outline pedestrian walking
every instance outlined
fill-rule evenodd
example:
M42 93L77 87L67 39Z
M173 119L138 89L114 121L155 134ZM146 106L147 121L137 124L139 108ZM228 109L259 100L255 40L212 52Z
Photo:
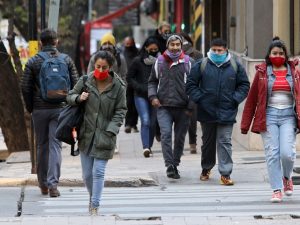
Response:
M200 180L205 181L209 179L211 170L216 165L216 150L218 158L218 169L221 176L220 183L224 185L233 185L234 183L230 176L232 172L233 165L232 154L232 146L231 141L233 125L236 121L236 117L238 110L238 105L246 98L249 88L249 83L247 75L241 64L234 60L228 51L226 41L219 39L212 40L209 52L207 53L208 57L198 62L192 67L190 75L187 79L186 92L190 97L198 106L197 111L202 130L201 164L202 172L200 176Z
M134 91L130 85L127 85L126 94L127 106L128 110L125 119L125 133L131 133L131 131L136 132L134 133L139 132L137 127L138 119L138 113L135 105L134 98ZM127 64L127 68L129 68L133 60L138 54L138 48L137 48L133 37L128 36L124 39L123 48L123 54L125 58Z
M37 176L41 194L46 195L49 193L49 197L57 197L61 195L58 189L57 189L61 172L61 166L62 156L61 158L62 143L54 137L58 123L58 117L61 110L66 104L65 100L67 95L68 90L72 88L76 83L78 79L78 73L73 61L68 55L60 53L57 49L58 41L57 33L51 29L45 29L40 33L41 50L38 54L29 59L25 66L24 72L21 83L23 96L27 111L32 114L37 146ZM52 64L55 68L47 67L47 60L52 60ZM46 71L50 68L51 70Z
M94 71L90 73L84 85L82 77L69 93L67 97L68 103L72 105L84 103L85 112L83 121L78 138L78 144L80 152L83 178L85 184L90 196L90 200L89 211L91 215L97 215L99 206L101 201L101 197L104 185L104 181L105 171L108 160L112 158L114 153L116 142L116 136L122 123L126 113L126 88L124 82L111 70L114 63L114 57L109 51L100 51L95 54L94 59L95 63L94 67ZM87 90L82 92L84 86Z
M153 37L148 37L145 41L141 49L139 54L133 61L128 71L127 78L128 85L134 92L134 102L141 120L141 137L143 148L143 153L144 157L148 158L152 153L151 149L153 144L154 139L154 135L156 128L156 110L151 104L148 98L148 82L150 75L152 67L160 53L159 54L158 44L157 40Z
M189 56L185 55L182 50L182 40L181 36L174 34L169 37L166 44L167 48L163 55L159 56L154 65L149 79L148 88L148 96L153 106L157 108L157 117L161 132L161 143L164 160L167 168L166 174L169 178L178 179L180 178L179 172L177 168L179 166L181 157L183 152L185 136L189 125L189 118L193 109L193 103L189 99L185 91L186 79L190 72L191 64ZM174 148L172 148L172 128L174 124Z
M192 154L196 154L197 152L197 107L194 107L191 118L190 119L190 124L188 130L189 141L190 149L190 153ZM179 34L182 36L183 40L183 46L182 48L185 54L189 55L194 61L197 61L204 57L203 56L203 55L200 51L196 50L193 46L193 42L189 35L183 32Z
M272 193L271 202L282 202L282 190L288 196L292 195L293 189L292 173L296 156L296 132L300 127L300 122L299 118L300 112L299 102L300 98L300 83L299 85L300 73L294 68L298 64L298 60L293 61L289 60L287 53L287 49L283 41L275 37L268 48L264 63L256 66L256 72L244 109L241 124L241 132L246 135L253 120L251 131L255 133L260 133L263 141L266 160L270 185L272 189Z
M124 82L126 82L127 66L127 64L124 56L121 51L121 50L116 47L116 41L114 36L110 33L106 33L101 39L99 51L103 50L111 52L115 59L114 63L112 67L112 70L123 79ZM94 69L95 59L94 61L95 52L91 57L88 67L87 72L88 74L93 71L94 71Z
M166 46L167 40L170 37L171 33L171 27L169 23L165 21L163 21L159 23L158 27L155 31L155 35L154 36L158 42L159 50L161 54L164 53L167 48Z

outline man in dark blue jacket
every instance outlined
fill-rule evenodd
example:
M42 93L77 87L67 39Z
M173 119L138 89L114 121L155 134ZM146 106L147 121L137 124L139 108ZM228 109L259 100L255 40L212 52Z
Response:
M190 75L187 80L186 91L190 97L198 106L198 120L201 124L203 134L202 139L203 144L201 148L202 154L201 162L202 170L200 180L205 181L209 179L210 172L216 162L216 150L218 158L218 169L221 176L220 183L224 185L233 185L234 183L230 177L233 165L232 156L232 147L231 140L233 125L236 121L236 117L238 109L238 105L246 98L249 90L249 81L246 73L242 65L237 62L233 59L228 51L226 42L220 38L212 40L210 50L207 55L209 56L198 62L192 67Z

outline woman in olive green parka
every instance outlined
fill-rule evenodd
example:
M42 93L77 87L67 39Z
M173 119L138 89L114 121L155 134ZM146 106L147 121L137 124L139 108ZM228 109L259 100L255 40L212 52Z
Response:
M78 138L78 144L80 152L83 176L84 181L90 195L90 205L89 210L91 215L96 215L99 207L102 191L104 184L104 177L107 161L113 157L116 143L116 137L122 124L127 110L126 105L126 100L125 85L121 79L114 72L110 70L114 60L113 56L109 52L101 51L95 55L95 70L89 75L84 85L82 76L79 81L69 93L67 97L67 103L74 105L84 102L85 112L83 121Z

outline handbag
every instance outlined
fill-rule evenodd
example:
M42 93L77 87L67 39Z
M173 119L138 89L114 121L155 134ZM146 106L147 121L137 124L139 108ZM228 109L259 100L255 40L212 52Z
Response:
M56 129L56 133L55 135L57 139L61 141L70 145L71 145L71 156L75 156L79 155L79 151L78 147L75 151L75 145L77 141L77 133L79 133L81 124L82 124L84 116L84 104L80 104L78 105L68 105L63 108L59 115L58 120L58 125ZM86 87L85 83L87 79L87 75L83 76L84 87L82 91L87 88Z

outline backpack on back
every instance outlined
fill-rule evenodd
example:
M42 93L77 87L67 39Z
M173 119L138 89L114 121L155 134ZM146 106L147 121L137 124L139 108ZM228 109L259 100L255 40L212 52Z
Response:
M184 67L186 74L188 74L190 69L190 59L188 55L184 55ZM163 55L160 55L157 60L158 66L158 72L157 76L159 76L159 75L162 71L162 67L164 62L164 58Z
M201 63L200 68L201 73L203 73L207 64L208 60L208 58L206 57L204 58L203 58ZM233 68L235 72L236 74L238 70L238 66L236 62L233 58L230 58L230 63Z
M42 99L45 101L53 103L57 103L65 101L66 95L67 97L68 92L71 88L71 82L68 67L64 59L68 56L65 54L59 54L58 56L52 57L46 52L39 52L38 55L45 60L42 64L39 75L40 90Z

